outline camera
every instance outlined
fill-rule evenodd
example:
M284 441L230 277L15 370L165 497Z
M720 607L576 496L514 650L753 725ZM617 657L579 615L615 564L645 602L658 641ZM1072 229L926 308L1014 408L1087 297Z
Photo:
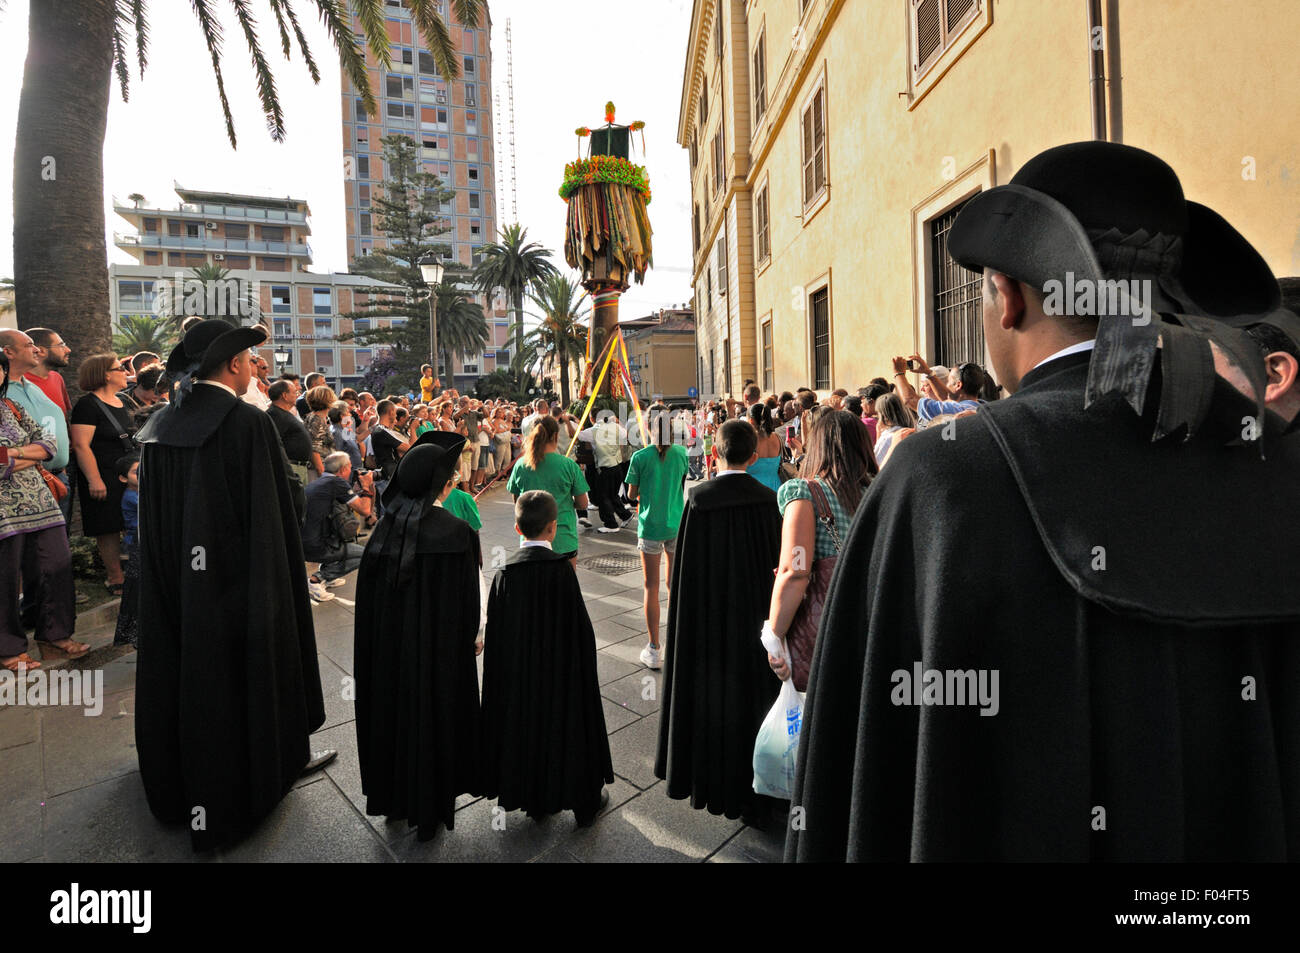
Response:
M921 369L921 365L916 361L912 359L908 359L906 362L907 369L914 372L919 372Z

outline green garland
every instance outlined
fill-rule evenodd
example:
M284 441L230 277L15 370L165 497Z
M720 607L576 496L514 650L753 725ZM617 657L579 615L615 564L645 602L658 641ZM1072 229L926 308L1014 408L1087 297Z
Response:
M651 192L645 167L635 165L628 160L616 156L598 155L584 159L579 159L566 164L563 183L558 193L566 202L580 186L597 183L612 183L626 185L642 193L648 206L651 200Z

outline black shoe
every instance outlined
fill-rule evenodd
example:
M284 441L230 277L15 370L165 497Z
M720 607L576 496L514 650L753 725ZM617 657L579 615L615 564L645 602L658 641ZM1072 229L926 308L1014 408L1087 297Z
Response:
M608 806L610 798L607 789L602 788L599 800L595 808L585 811L575 811L575 816L578 828L583 828L590 827L594 822L598 814Z
M322 768L336 758L338 753L336 749L324 749L317 751L311 751L311 758L307 763L302 772L302 775L312 773Z

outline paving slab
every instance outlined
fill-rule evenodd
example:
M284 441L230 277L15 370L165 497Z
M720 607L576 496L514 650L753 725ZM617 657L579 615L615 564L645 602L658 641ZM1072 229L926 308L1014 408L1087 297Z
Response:
M600 685L625 677L640 667L630 663L613 657L607 654L603 650L596 653L598 681Z
M596 821L591 828L578 832L564 844L565 848L584 862L700 862L708 858L741 828L741 821L712 816L705 811L691 809L686 801L673 801L666 797L664 784L660 783Z
M44 827L44 858L52 862L209 862L217 858L214 852L195 854L191 847L190 832L186 824L163 825L150 812L138 771L49 799L46 804Z
M604 698L612 703L641 715L647 715L659 710L663 680L662 671L654 671L643 668L641 670L618 680L606 684L601 687L601 692Z
M607 733L612 733L639 719L642 715L624 706L611 701L607 698L602 697L602 704Z
M593 623L596 645L598 649L621 642L638 634L636 631L612 619L604 619Z
M357 813L348 799L326 774L318 781L290 791L271 814L248 838L239 844L221 851L222 859L235 862L386 862L393 859L382 840Z
M615 773L644 791L658 782L653 772L658 737L659 713L655 712L610 735L610 748Z
M138 764L135 742L135 705L134 690L104 697L102 714L86 718L82 708L59 707L42 709L40 713L44 763L45 793L53 796L136 771Z
M38 857L42 855L42 822L44 801L41 777L42 746L34 740L24 745L8 748L3 755L3 768L0 772L0 804L4 812L6 835L0 839L0 862L8 863L19 862Z
M746 826L707 860L712 863L782 863L784 848L784 830L779 828L771 832L766 832Z
M343 697L345 684L344 680L352 678L325 655L318 653L318 661L326 718L322 728L329 728L351 722L355 719L355 702ZM355 697L355 685L350 693Z
M0 750L32 743L39 738L39 721L36 708L25 706L0 707Z

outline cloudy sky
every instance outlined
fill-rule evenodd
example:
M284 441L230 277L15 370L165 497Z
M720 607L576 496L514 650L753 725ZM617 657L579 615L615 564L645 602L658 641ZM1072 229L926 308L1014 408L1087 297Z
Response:
M506 20L512 21L518 217L534 239L553 249L561 266L565 206L557 194L565 163L577 154L576 126L601 124L605 100L614 100L620 122L645 120L646 163L655 197L650 207L657 268L624 296L621 311L625 318L690 300L689 178L687 153L674 142L691 5L689 0L491 0L493 77L501 98L503 135L506 127ZM105 196L110 262L132 261L112 245L111 232L131 230L111 209L111 198L141 192L153 205L175 206L174 184L217 191L286 195L308 200L312 213L314 271L345 270L339 67L323 28L307 13L310 3L295 3L323 76L314 86L300 58L284 62L268 4L257 0L265 51L271 55L287 126L287 141L276 145L266 133L245 48L226 4L218 4L228 31L223 73L240 143L236 151L227 142L211 69L190 4L173 0L151 0L149 65L142 82L133 72L130 101L123 103L114 83L105 147ZM14 133L26 51L28 4L53 0L7 0L0 21L0 275L12 275L12 166ZM511 221L508 150L497 159L500 224Z

